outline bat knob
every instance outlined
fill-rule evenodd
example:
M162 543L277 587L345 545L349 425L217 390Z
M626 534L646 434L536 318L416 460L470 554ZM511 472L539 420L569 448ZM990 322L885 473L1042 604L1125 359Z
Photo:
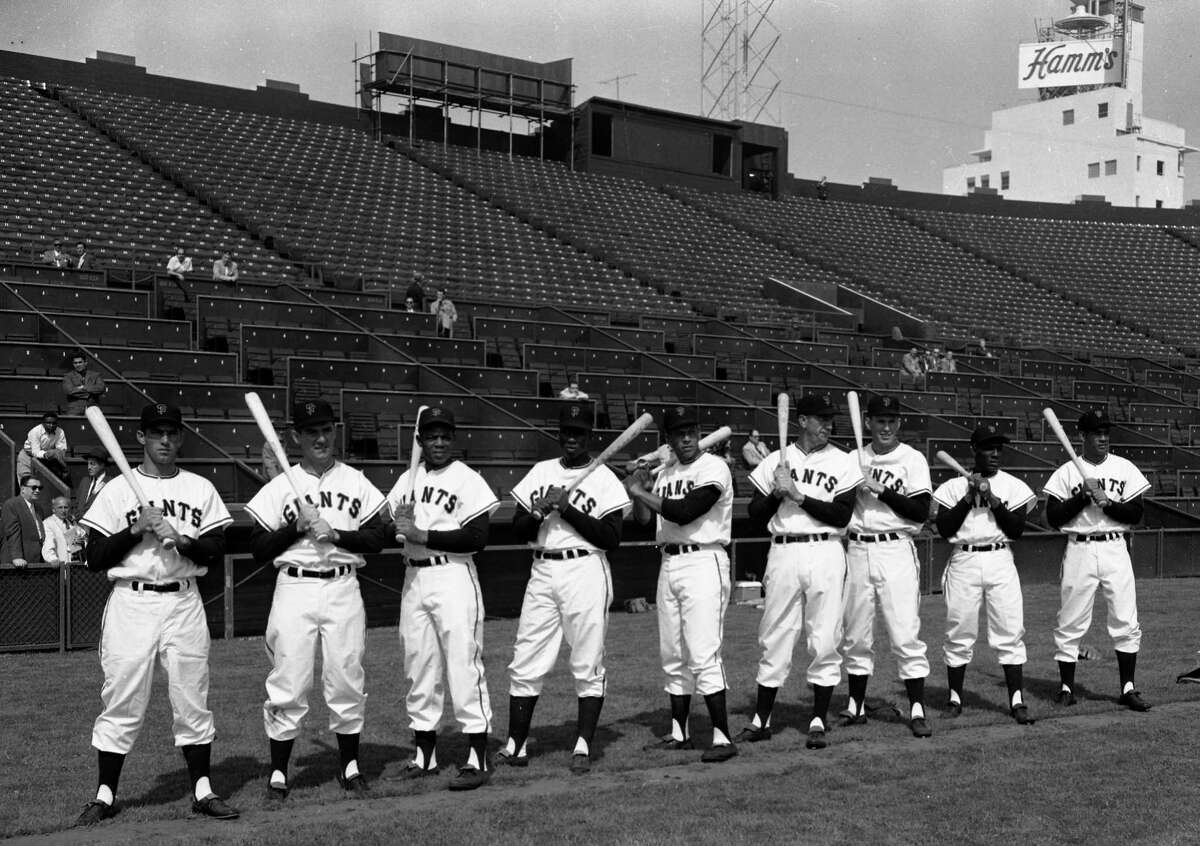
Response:
M531 516L535 519L540 521L545 519L545 515L538 509L535 509L531 512Z
M326 542L330 540L330 534L322 533L315 536L317 537L314 539L318 542Z
M406 543L406 537L403 533L397 532L395 535L395 539L397 543Z
M174 538L165 538L161 543L162 548L166 550L171 550L176 548L176 542Z

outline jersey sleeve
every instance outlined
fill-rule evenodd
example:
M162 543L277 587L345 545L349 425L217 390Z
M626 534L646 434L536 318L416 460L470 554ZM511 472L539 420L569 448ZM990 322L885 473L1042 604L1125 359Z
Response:
M460 499L459 514L458 518L461 524L465 525L482 514L494 512L499 506L499 501L491 487L480 474L464 465L460 465L464 471L464 494Z
M769 495L773 487L774 472L780 461L780 455L779 450L771 453L756 466L749 476L750 481L757 490L764 495Z
M126 525L124 503L119 491L128 489L128 484L123 477L118 477L105 484L95 498L85 514L80 520L80 524L106 537L110 536L124 529Z
M624 486L606 466L602 466L595 471L593 475L603 474L598 490L596 513L592 516L603 517L617 510L629 512L632 508L632 503Z
M946 508L952 508L964 497L966 490L966 480L961 477L955 477L941 484L933 493L933 500L939 505Z
M233 519L215 487L208 480L201 477L196 477L197 481L203 484L204 490L201 524L197 530L197 537L215 529L231 524Z
M1071 463L1067 463L1060 466L1054 471L1043 487L1045 493L1053 496L1062 501L1069 499L1073 494L1070 478Z
M838 481L838 485L834 493L834 497L856 488L864 482L862 470L854 453L846 453L843 470Z
M909 452L906 460L907 468L907 488L904 495L911 497L931 493L932 489L931 475L928 462L920 452L914 449Z
M361 525L365 524L381 511L386 503L385 497L373 483L360 471L355 471L359 473L360 481L359 489L362 506L358 519Z
M702 466L697 468L697 475L694 482L694 487L716 486L722 493L732 485L732 477L731 472L726 462L718 457L710 454L706 458Z
M1036 502L1036 495L1032 489L1022 480L1012 477L1013 484L1009 499L1005 504L1011 511L1024 507L1029 510Z
M394 515L397 509L404 501L407 496L409 488L409 479L412 469L405 471L394 484L385 498L388 507L391 514Z
M531 510L531 502L533 494L538 485L539 465L535 465L511 490L510 493L515 502L527 511Z
M1126 484L1126 490L1121 501L1130 501L1147 492L1151 487L1150 483L1141 471L1131 462L1126 461L1128 472L1128 476Z
M273 531L280 528L285 524L284 507L287 497L282 493L285 487L289 496L291 492L290 486L281 474L263 486L244 507L247 513L260 525L269 531Z

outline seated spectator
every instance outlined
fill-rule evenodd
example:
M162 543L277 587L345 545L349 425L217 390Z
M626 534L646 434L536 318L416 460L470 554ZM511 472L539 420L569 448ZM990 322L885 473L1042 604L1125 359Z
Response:
M52 248L45 250L41 255L41 259L45 264L59 268L69 267L72 263L71 258L67 254L62 251L62 240L54 240Z
M106 392L106 386L99 372L88 369L86 356L77 352L71 358L71 370L64 375L62 382L62 389L67 401L67 414L73 415L82 414L88 405L97 405L101 396Z
M941 362L941 372L948 373L957 373L957 365L952 351L947 350Z
M66 460L67 450L67 442L65 434L58 424L58 415L54 412L47 412L43 417L43 422L31 429L17 458L17 477L33 474L32 459L38 459L52 472L69 485L70 481Z
M405 311L409 313L415 313L419 311L417 304L413 297L409 296L405 300Z
M979 348L977 354L982 357L989 358L993 358L995 357L992 351L987 346L986 340L982 337L978 339L978 346Z
M917 347L913 347L901 358L901 387L907 382L914 388L925 383L926 363L924 358Z
M458 317L456 309L452 302L446 295L445 286L439 286L437 290L437 297L430 305L430 313L435 315L438 336L449 338L453 336L453 327Z
M742 447L742 461L746 469L752 470L760 464L770 452L766 444L762 442L759 430L752 430L748 439Z
M76 243L76 250L74 256L71 257L71 265L74 269L81 270L91 270L95 269L95 259L93 254L87 248L86 243L81 241Z
M220 258L213 263L212 274L212 280L217 281L226 282L232 284L238 281L239 276L237 263L233 261L232 256L230 251L223 251Z
M5 501L0 511L0 563L11 563L18 568L31 563L41 563L44 532L43 519L38 510L37 500L42 489L42 482L31 474L20 476L20 489L17 495Z
M183 245L176 245L174 254L169 259L167 265L167 274L177 281L181 282L185 279L183 274L193 272L193 267L191 258L186 256Z
M80 562L84 538L87 532L72 519L70 513L70 502L67 496L55 496L52 501L52 514L43 521L44 535L42 550L42 558L45 563L60 565Z
M588 394L580 389L578 377L572 377L569 381L568 385L559 392L559 398L566 400L585 400L589 398Z
M422 286L423 274L419 271L414 271L412 281L405 292L405 298L406 302L411 299L415 306L416 311L424 311L425 293Z
M100 447L95 447L88 454L86 460L86 474L79 484L76 489L76 518L82 517L91 505L96 496L113 475L115 468L110 461L106 451Z

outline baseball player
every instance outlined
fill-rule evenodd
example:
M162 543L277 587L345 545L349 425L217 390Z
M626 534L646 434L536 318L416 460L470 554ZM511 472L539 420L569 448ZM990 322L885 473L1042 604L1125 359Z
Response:
M784 450L770 453L749 476L755 490L748 508L751 519L766 524L772 539L764 578L765 604L757 638L761 652L757 675L757 699L752 723L737 736L738 741L758 742L771 737L770 719L776 695L788 677L797 638L803 632L810 658L806 676L813 689L813 705L806 746L811 749L825 748L827 712L834 688L841 678L841 661L838 652L846 560L841 537L853 514L857 487L864 481L857 459L828 442L836 410L830 395L807 394L797 405L799 437Z
M266 681L267 697L263 705L264 727L270 742L271 773L268 784L268 801L280 804L288 795L288 762L308 706L318 642L322 651L322 681L331 730L337 735L340 763L337 781L344 790L359 796L369 789L357 762L366 701L362 661L365 648L366 618L356 573L365 564L364 553L380 552L386 541L386 523L380 513L386 503L381 492L359 471L339 462L334 452L336 418L328 402L315 400L299 403L293 408L291 436L301 453L301 461L287 471L300 487L306 501L298 503L288 478L281 474L267 483L244 507L255 523L250 544L257 562L273 562L278 573L265 635L265 647L273 665Z
M932 488L928 463L921 453L899 440L902 418L898 401L892 396L874 396L867 404L866 422L871 444L865 447L865 482L858 490L853 516L850 521L841 651L849 686L849 703L842 720L845 725L866 723L865 701L867 685L874 668L873 639L876 610L881 612L910 704L910 729L915 737L932 736L924 711L924 682L929 672L925 643L920 639L919 596L920 565L913 540L928 518Z
M570 767L575 774L591 771L591 746L605 695L604 643L612 594L611 574L606 554L620 545L624 512L632 506L623 485L606 466L598 466L571 492L571 485L585 474L590 462L591 409L573 402L561 409L559 423L560 458L538 462L511 492L516 504L513 524L516 534L533 548L533 566L523 599L510 674L509 734L503 749L497 755L497 763L521 767L528 766L526 742L543 679L554 666L562 639L567 641L578 700L577 736Z
M950 691L947 712L954 717L961 714L965 671L973 656L981 604L986 604L988 641L997 652L1005 677L1011 716L1021 725L1032 722L1023 699L1023 665L1026 660L1021 586L1009 544L1023 533L1027 512L1035 503L1035 494L1025 483L1001 469L1003 445L1010 440L992 423L975 428L970 439L975 455L971 477L955 476L938 487L933 495L936 525L940 535L954 547L942 579L947 612L947 628L944 649Z
M490 515L500 504L483 477L453 457L455 422L451 411L434 406L423 413L417 424L423 463L403 473L387 496L396 536L403 545L408 566L402 597L399 629L409 690L405 705L415 737L416 755L400 775L411 780L437 771L436 732L444 707L443 677L461 730L467 735L470 749L467 762L449 784L451 790L477 789L490 778L486 749L492 714L482 658L484 608L473 556L487 545Z
M705 762L721 762L736 756L737 749L730 739L726 708L726 681L722 656L723 625L730 594L730 568L726 549L731 537L733 489L729 465L717 455L700 452L698 420L694 409L680 406L666 410L662 426L675 458L652 483L649 471L643 468L627 478L626 485L634 505L634 516L644 525L658 514L656 536L662 555L657 588L659 648L670 703L671 733L644 748L651 750L692 750L688 721L693 689L703 696L713 727L713 744L700 758Z
M1056 656L1062 685L1055 701L1066 706L1075 705L1074 678L1080 643L1090 626L1096 589L1102 587L1106 601L1109 633L1115 645L1121 689L1120 703L1131 710L1144 712L1150 708L1133 685L1141 636L1132 566L1125 540L1127 531L1143 517L1143 494L1151 487L1142 473L1127 459L1109 453L1110 420L1103 409L1089 410L1079 418L1077 427L1082 437L1082 458L1089 476L1082 478L1073 461L1066 462L1054 472L1044 487L1047 498L1047 519L1051 526L1066 533L1068 538L1062 562L1061 601L1055 629Z
M116 814L115 799L122 767L140 732L151 692L155 665L161 663L168 677L175 743L182 750L193 789L192 812L220 819L234 819L239 813L214 793L209 782L211 746L215 733L212 714L207 705L209 630L196 579L222 562L225 549L224 528L233 521L210 481L175 466L183 438L181 409L161 403L143 407L136 439L143 447L143 461L132 470L152 505L142 509L126 477L115 478L102 488L81 522L90 532L86 565L95 572L106 571L113 587L104 612L99 653L105 680L101 693L103 710L93 726L92 744L98 751L99 788L75 824L89 826ZM163 541L173 542L174 549L163 548Z

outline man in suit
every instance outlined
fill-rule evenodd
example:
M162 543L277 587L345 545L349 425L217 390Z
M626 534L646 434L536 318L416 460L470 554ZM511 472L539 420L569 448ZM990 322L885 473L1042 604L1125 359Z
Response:
M22 568L30 563L41 563L44 531L41 515L37 511L36 503L42 488L42 481L31 475L22 475L19 494L5 501L0 510L0 523L3 535L0 561Z
M76 488L75 496L76 508L76 519L81 518L86 512L97 495L110 478L108 456L105 450L100 447L95 447L87 454L87 466L86 475L80 482Z

